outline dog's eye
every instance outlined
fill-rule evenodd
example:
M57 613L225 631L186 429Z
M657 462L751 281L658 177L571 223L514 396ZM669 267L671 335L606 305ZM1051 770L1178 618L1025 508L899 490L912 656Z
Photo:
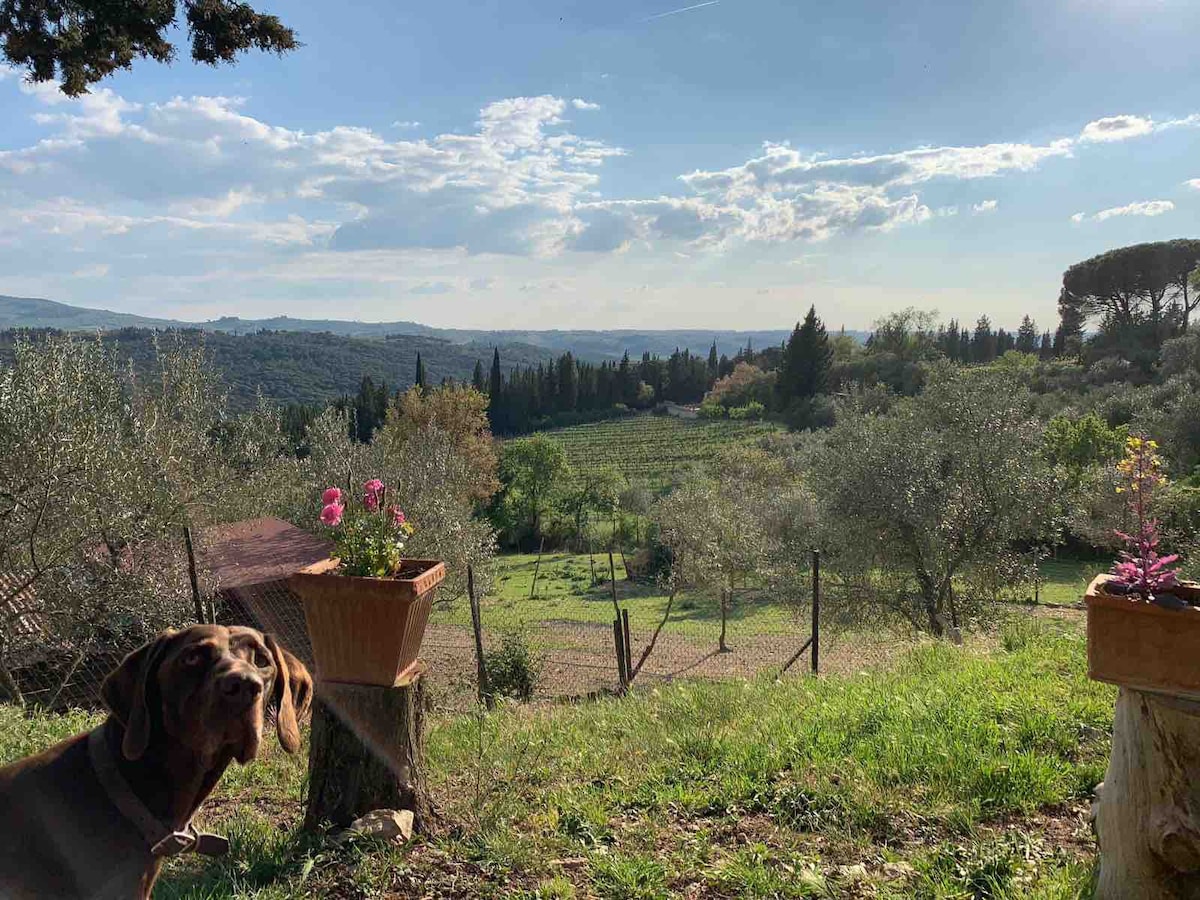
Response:
M194 667L202 664L207 659L207 653L203 650L198 648L188 651L183 658L183 664L188 667Z
M269 667L271 663L268 655L261 650L256 648L253 654L253 664L259 668L265 668Z

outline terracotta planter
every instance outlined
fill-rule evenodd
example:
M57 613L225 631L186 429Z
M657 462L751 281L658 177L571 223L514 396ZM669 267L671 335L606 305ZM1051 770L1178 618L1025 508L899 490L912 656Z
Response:
M1093 580L1086 593L1089 677L1095 680L1141 690L1200 700L1200 608L1194 605L1174 610L1123 595L1106 593L1102 587L1114 577L1103 573ZM1200 584L1182 583L1172 593L1192 604L1200 603Z
M325 681L390 686L398 683L415 665L428 618L434 589L446 576L443 562L432 560L405 560L399 576L392 578L357 577L333 574L340 560L330 559L309 566L289 578L289 585L303 599L307 629L312 645L317 678Z

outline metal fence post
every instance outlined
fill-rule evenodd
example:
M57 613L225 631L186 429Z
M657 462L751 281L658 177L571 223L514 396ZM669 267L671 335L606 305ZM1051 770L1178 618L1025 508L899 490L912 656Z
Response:
M184 526L183 531L187 558L188 574L195 607L196 620L198 624L213 624L206 615L199 586L191 531L189 526Z
M811 666L813 675L819 674L819 641L820 619L820 550L812 550L812 609Z
M485 704L488 709L492 709L494 705L494 699L489 688L483 647L480 603L475 591L473 568L469 563L467 569L467 586L474 638L477 667L477 693L479 702Z

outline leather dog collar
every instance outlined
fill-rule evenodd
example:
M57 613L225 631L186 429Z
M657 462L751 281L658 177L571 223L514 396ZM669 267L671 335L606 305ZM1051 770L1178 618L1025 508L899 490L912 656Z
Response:
M106 723L90 731L87 742L90 761L103 788L120 813L135 826L145 839L153 857L169 857L188 852L195 852L209 856L221 856L229 851L229 841L220 835L197 832L189 820L180 831L168 827L150 812L121 775L105 734Z

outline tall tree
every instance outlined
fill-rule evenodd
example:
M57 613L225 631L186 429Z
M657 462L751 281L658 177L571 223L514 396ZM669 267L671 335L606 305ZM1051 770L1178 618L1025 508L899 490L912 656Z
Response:
M0 56L13 66L25 69L28 78L35 82L59 81L61 90L70 97L86 93L89 87L120 69L130 69L135 59L153 59L161 63L173 61L177 52L166 36L176 25L180 7L191 44L190 53L193 60L211 65L234 61L239 53L254 49L281 54L299 47L295 34L276 17L257 12L248 4L231 0L166 0L111 2L104 0L0 0Z
M424 364L419 351L416 358L416 365L414 381L414 386L422 388L426 387L426 376Z
M1022 320L1017 333L1014 349L1020 352L1030 354L1038 352L1039 342L1039 337L1036 325L1029 315L1025 315Z
M985 315L978 319L971 341L971 359L977 363L988 363L994 360L997 354L997 345L996 336L992 330L989 318Z
M535 436L509 441L503 445L499 469L504 502L509 503L530 526L532 538L540 538L542 520L555 492L563 487L572 473L562 444L544 435Z
M828 390L833 353L824 324L815 314L815 306L811 306L802 324L798 323L787 342L779 378L779 393L785 405L796 400L808 400Z
M1081 331L1091 317L1098 319L1101 329L1119 336L1129 334L1136 326L1147 325L1156 347L1178 327L1186 327L1197 301L1190 293L1189 277L1200 262L1200 240L1181 239L1133 245L1106 252L1073 265L1064 272L1059 307L1065 323L1068 316L1077 321Z
M486 387L482 364L480 360L476 360L472 378L472 385L473 389L480 393L485 393Z

